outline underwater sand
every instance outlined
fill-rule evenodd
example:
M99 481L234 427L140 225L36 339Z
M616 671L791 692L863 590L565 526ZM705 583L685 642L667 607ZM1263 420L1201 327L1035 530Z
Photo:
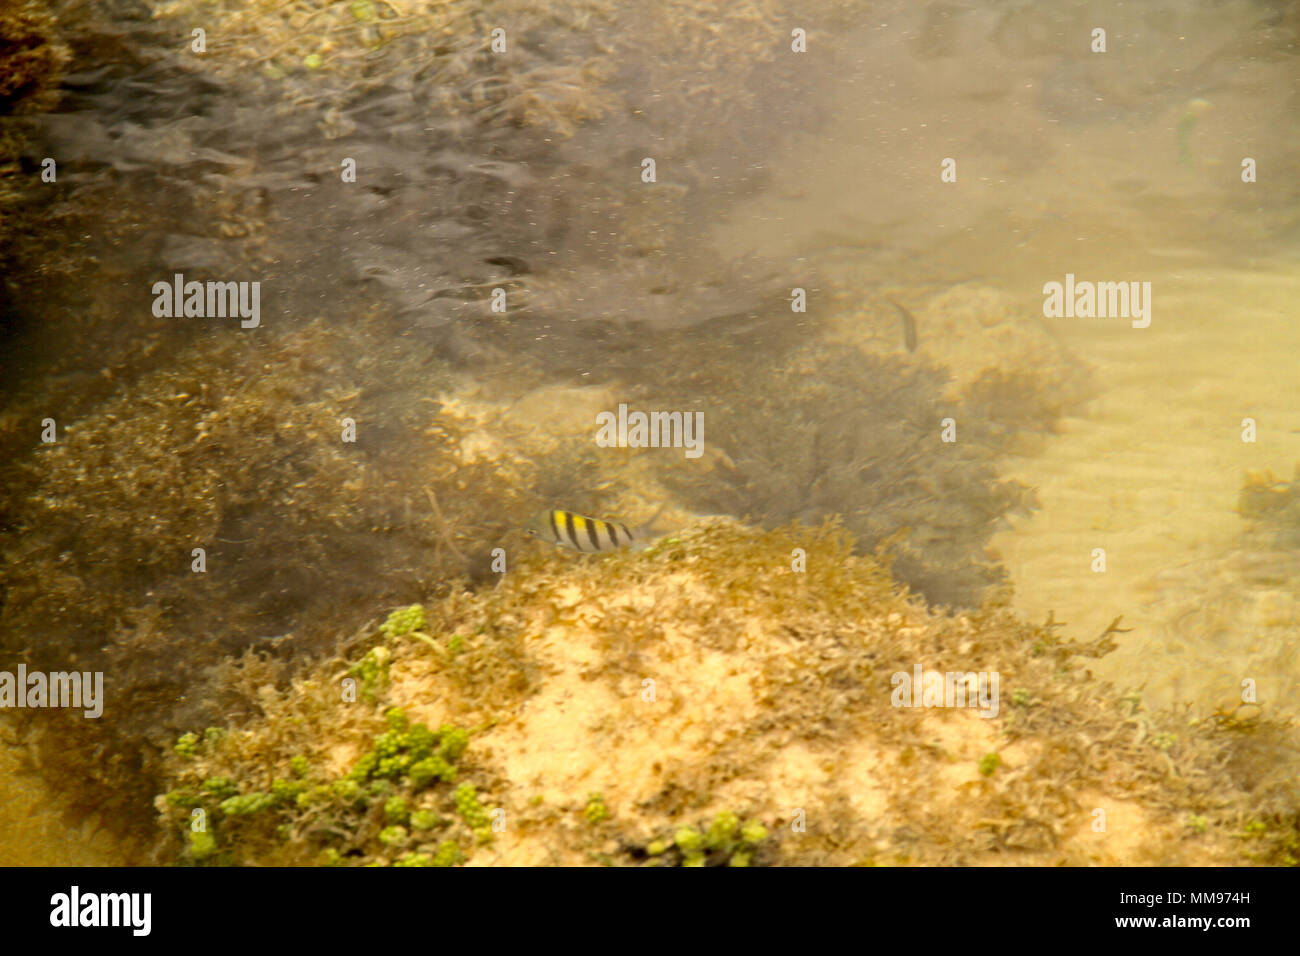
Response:
M1247 522L1233 511L1247 470L1269 470L1285 481L1300 458L1300 387L1296 368L1300 331L1293 314L1300 276L1279 267L1252 271L1198 268L1149 273L1157 308L1149 329L1137 330L1109 320L1060 320L1056 328L1078 355L1098 366L1105 389L1082 417L1070 418L1036 456L1008 462L1007 473L1037 487L1042 510L1030 520L1014 519L1017 528L993 539L1017 586L1016 605L1030 621L1042 621L1050 611L1082 639L1098 635L1119 614L1133 631L1120 638L1120 650L1099 663L1096 671L1130 687L1145 683L1151 702L1171 703L1175 697L1208 706L1237 692L1214 673L1186 668L1148 643L1176 623L1161 616L1163 607L1200 604L1215 588L1250 589L1252 583L1234 578L1222 559L1242 547ZM1177 637L1200 651L1218 656L1225 668L1260 680L1262 700L1282 677L1251 668L1246 646L1258 621L1220 618L1216 623L1239 640L1216 640L1214 627L1182 628ZM1241 441L1241 421L1250 416L1258 422L1257 442ZM1092 548L1106 548L1107 572L1090 571ZM1169 574L1191 566L1201 574Z

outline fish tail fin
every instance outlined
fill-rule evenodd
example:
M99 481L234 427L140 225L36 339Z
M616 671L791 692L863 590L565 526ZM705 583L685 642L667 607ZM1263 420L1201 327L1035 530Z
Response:
M650 519L633 529L634 536L638 541L643 542L647 538L653 536L653 528L656 523L666 508L668 503L665 500L659 507Z

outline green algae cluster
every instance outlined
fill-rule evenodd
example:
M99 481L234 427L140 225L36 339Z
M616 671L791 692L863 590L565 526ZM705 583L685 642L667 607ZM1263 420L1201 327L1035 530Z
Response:
M476 789L472 784L464 783L457 788L454 795L456 811L467 826L472 829L477 840L481 843L491 842L493 837L488 813L479 800Z
M722 811L706 824L679 827L670 835L649 841L642 849L634 850L634 857L644 856L648 866L673 866L692 867L715 866L747 867L751 865L769 837L767 827L755 820L744 821L732 811Z
M1267 820L1248 820L1237 837L1242 841L1242 854L1253 863L1260 865L1293 867L1300 866L1300 815L1280 815Z
M589 795L583 813L587 822L594 825L599 824L609 819L610 813L602 794L594 792Z
M346 778L362 785L378 780L398 781L408 779L413 787L418 790L436 781L454 782L456 778L455 764L460 760L469 744L469 734L463 730L447 724L435 732L422 724L409 725L403 711L393 708L387 715L389 730L377 737L371 750L363 755Z
M360 680L360 694L366 702L374 703L388 683L390 655L386 648L381 646L370 649L364 657L349 668L348 675Z
M436 730L408 720L401 710L393 707L385 715L386 730L379 732L347 773L335 777L318 769L304 753L288 759L286 773L261 786L237 772L199 777L198 770L180 771L172 789L157 804L168 826L182 834L179 863L232 865L265 858L334 865L450 866L467 858L459 843L486 842L490 837L487 814L478 801L474 785L466 783L450 791L471 739L467 731L447 724ZM185 761L203 760L208 768L224 764L221 738L209 736L207 744L191 732L178 739L176 753Z
M427 625L426 615L422 606L417 604L393 610L380 627L381 634L390 639L401 637L416 631L423 631Z

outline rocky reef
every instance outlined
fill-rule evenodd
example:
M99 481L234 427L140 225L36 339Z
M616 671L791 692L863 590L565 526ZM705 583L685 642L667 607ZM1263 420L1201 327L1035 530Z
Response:
M1089 643L1067 640L1058 625L1027 626L996 600L966 615L937 614L891 579L887 554L855 556L851 537L835 524L757 531L722 518L694 523L643 552L584 558L547 549L511 549L498 585L398 609L350 638L347 653L301 673L286 690L262 686L266 665L251 655L225 675L258 697L258 713L245 721L182 736L166 757L167 794L159 797L158 859L195 863L375 865L528 864L678 865L1157 864L1295 863L1297 847L1293 725L1252 713L1157 713L1091 678L1087 663L1112 649L1114 630ZM995 713L963 707L896 707L897 677L923 671L998 672L1001 690Z

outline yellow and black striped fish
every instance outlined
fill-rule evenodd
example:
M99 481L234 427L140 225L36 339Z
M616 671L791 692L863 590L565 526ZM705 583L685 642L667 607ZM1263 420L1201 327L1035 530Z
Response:
M565 510L554 509L542 512L527 527L527 533L563 547L586 553L606 552L628 547L637 548L645 545L645 535L654 519L633 531L622 523L588 517Z

